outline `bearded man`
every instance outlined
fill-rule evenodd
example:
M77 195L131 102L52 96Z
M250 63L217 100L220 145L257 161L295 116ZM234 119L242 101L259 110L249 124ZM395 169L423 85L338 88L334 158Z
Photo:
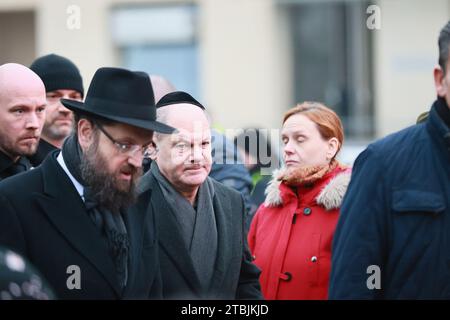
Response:
M153 132L170 133L175 129L155 121L156 113L152 88L148 76L144 73L115 68L100 68L95 74L88 91L85 103L74 100L62 99L63 105L74 112L76 124L74 133L66 139L61 150L53 151L38 168L0 183L0 243L25 256L43 275L54 289L57 297L64 299L137 299L161 297L161 279L153 214L147 212L136 193L135 187L142 172L142 161L148 145L152 142Z

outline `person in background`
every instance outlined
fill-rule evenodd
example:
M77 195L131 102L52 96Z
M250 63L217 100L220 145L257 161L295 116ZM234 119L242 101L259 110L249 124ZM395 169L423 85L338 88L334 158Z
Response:
M247 128L242 133L235 137L234 142L238 147L239 151L241 151L245 166L248 170L252 178L252 182L253 186L250 198L253 208L250 212L247 223L249 227L254 214L259 207L265 200L265 191L269 182L270 182L272 172L279 167L279 161L272 149L269 141L265 135L260 129L254 128Z
M159 102L160 99L165 95L172 92L176 91L176 89L174 85L167 79L159 75L150 75L150 78L154 94L155 103Z
M327 299L328 293L329 276L331 265L331 247L335 228L339 215L342 200L350 179L350 170L337 161L336 157L343 143L344 135L341 121L334 111L317 102L304 102L291 109L284 115L281 136L283 143L283 159L286 166L274 172L272 181L268 184L266 201L259 208L253 219L248 237L249 246L254 257L254 262L261 270L260 280L263 294L266 299L279 299L283 300L294 299Z
M213 161L210 174L211 177L227 186L236 190L243 196L246 213L246 221L249 221L256 209L252 204L251 199L252 181L248 170L244 165L240 154L233 142L214 128L211 129L212 143L212 153ZM246 222L246 231L248 231L249 223Z
M66 58L55 54L50 54L41 57L35 60L30 67L42 80L45 86L47 104L45 121L41 137L37 151L33 156L29 157L31 163L35 167L39 165L51 151L61 148L65 138L72 132L73 126L73 113L63 105L60 100L61 98L82 101L84 94L82 78L78 69L74 63Z

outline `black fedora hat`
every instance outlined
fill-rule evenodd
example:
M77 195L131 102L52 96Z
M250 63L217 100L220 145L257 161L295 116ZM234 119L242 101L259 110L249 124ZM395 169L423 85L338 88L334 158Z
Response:
M149 130L165 133L172 133L175 129L162 123L156 121L156 110L152 86L148 75L143 72L135 72L124 69L105 67L97 70L93 77L86 96L85 103L68 99L61 99L62 104L69 109L77 113L95 116Z

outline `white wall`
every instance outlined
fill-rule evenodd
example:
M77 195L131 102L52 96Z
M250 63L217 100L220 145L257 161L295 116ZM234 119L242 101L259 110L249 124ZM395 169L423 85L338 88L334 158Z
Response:
M376 132L379 137L398 130L414 123L418 115L424 111L428 110L436 96L434 88L433 75L433 68L438 62L438 47L437 42L439 31L449 19L450 9L449 0L435 0L431 1L415 0L380 0L379 4L381 9L381 30L374 30L375 36L374 48L375 92L375 110Z
M287 26L284 25L283 12L279 12L277 7L272 0L203 0L202 5L202 13L201 38L203 57L203 84L206 100L212 110L213 119L226 128L240 128L251 125L263 126L269 128L279 128L281 120L281 112L291 106L292 90L291 86L288 42L286 38Z

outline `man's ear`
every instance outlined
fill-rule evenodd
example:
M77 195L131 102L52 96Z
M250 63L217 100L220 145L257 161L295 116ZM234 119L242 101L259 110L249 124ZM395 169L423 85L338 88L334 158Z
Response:
M93 124L89 121L86 119L82 119L77 123L78 133L78 140L81 148L84 152L92 143L94 138L94 131Z
M157 156L159 150L155 142L155 136L154 139L152 143L148 146L147 151L150 158L154 161L156 160Z
M433 72L435 85L437 95L440 97L445 97L447 92L447 87L445 78L445 74L441 67L438 65L434 68Z

